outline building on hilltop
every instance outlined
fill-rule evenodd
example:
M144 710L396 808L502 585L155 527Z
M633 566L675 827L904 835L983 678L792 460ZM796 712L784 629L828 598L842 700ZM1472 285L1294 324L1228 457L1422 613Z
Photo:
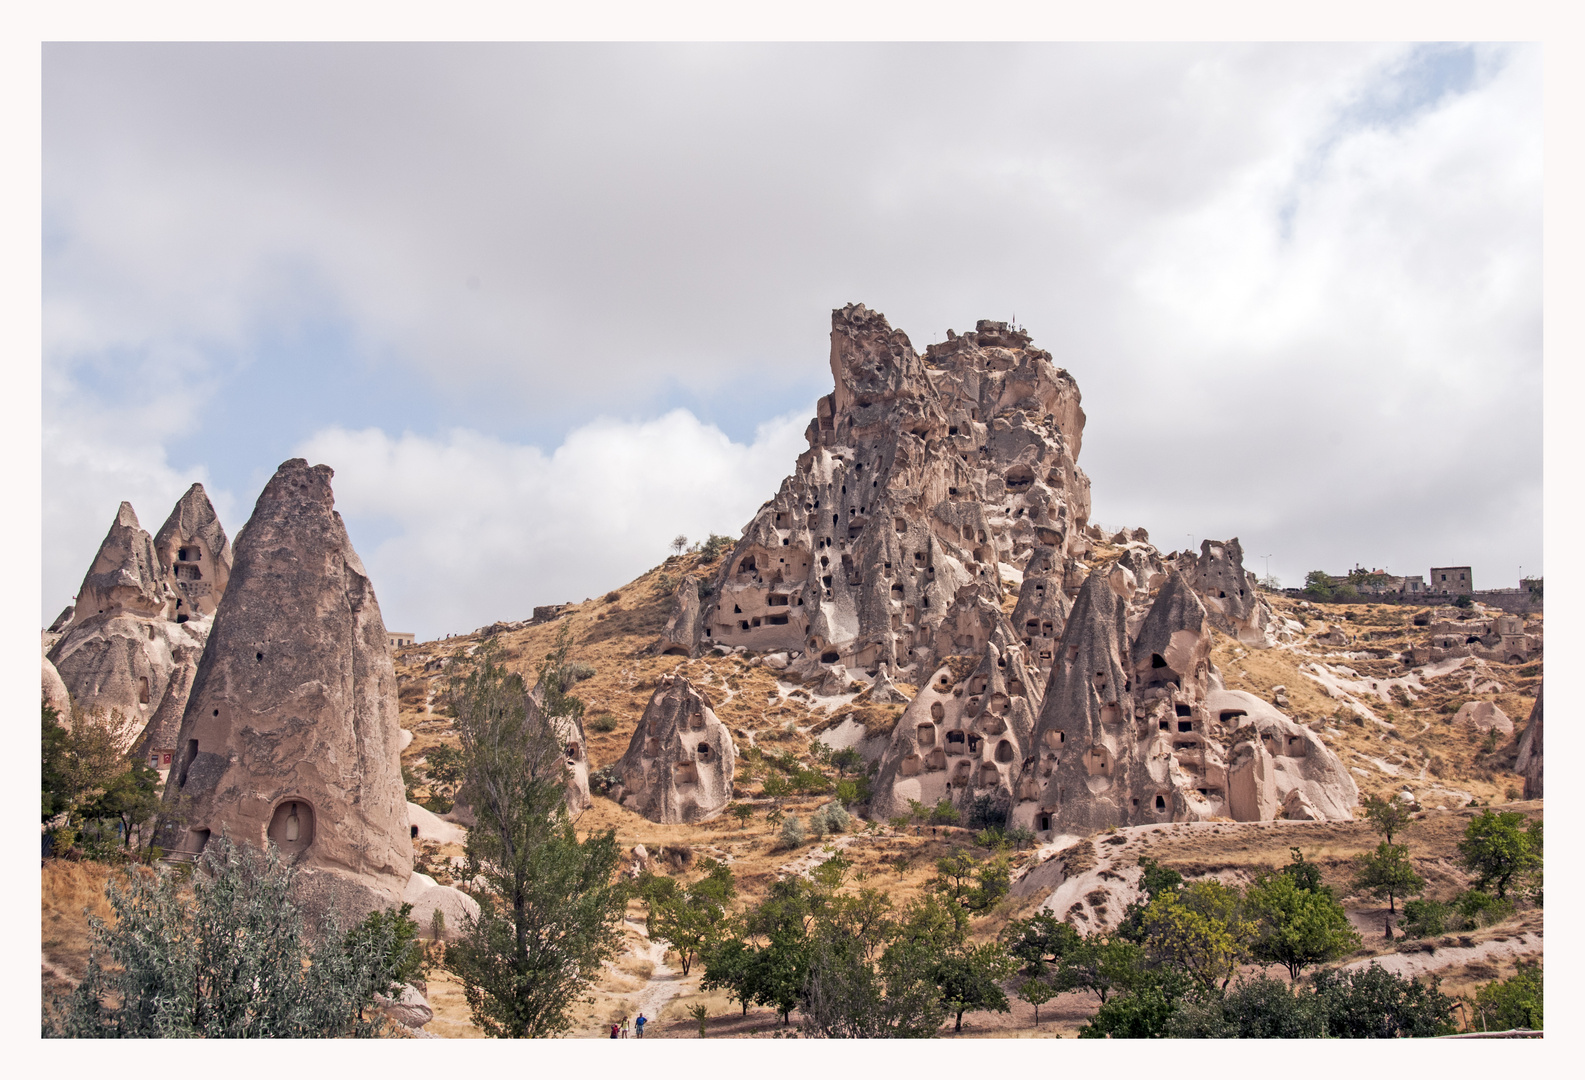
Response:
M1474 592L1472 570L1471 566L1453 566L1451 567L1433 567L1430 571L1430 592L1438 594L1468 595Z

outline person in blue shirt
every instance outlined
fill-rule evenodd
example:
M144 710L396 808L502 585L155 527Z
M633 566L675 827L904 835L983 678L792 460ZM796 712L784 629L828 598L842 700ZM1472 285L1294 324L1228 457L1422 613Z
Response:
M638 1038L642 1038L644 1033L644 1029L647 1019L641 1012L635 1021L636 1035Z

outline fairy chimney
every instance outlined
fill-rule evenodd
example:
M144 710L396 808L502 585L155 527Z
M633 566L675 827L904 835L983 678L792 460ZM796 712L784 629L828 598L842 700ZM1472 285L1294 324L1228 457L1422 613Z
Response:
M218 833L259 847L271 841L300 867L304 904L315 913L334 905L349 919L399 901L413 866L407 809L399 761L396 681L386 631L372 585L334 506L331 468L298 458L283 463L260 495L251 517L237 539L230 579L196 674L177 740L179 756L166 787L162 830L168 850L195 854Z
M663 675L636 728L629 747L615 767L621 789L613 793L621 804L660 824L689 823L704 820L722 811L732 798L736 750L729 730L718 720L703 695L682 675Z
M195 482L177 503L152 541L160 564L175 595L175 619L182 623L195 616L209 617L213 615L228 584L233 556L230 542L202 485Z

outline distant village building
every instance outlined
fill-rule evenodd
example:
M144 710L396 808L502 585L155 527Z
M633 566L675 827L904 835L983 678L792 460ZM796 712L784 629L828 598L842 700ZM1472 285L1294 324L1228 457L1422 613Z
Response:
M416 635L411 632L388 631L389 646L393 649L413 645L416 640Z
M1455 566L1451 567L1432 567L1430 573L1430 591L1434 593L1461 595L1467 595L1474 592L1472 570L1470 566Z

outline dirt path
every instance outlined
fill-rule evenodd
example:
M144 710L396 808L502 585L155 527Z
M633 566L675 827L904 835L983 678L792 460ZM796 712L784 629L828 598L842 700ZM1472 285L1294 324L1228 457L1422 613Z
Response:
M1526 932L1501 940L1495 939L1468 947L1438 946L1433 951L1397 953L1360 960L1344 965L1344 970L1361 970L1377 962L1389 972L1406 977L1415 977L1474 962L1495 962L1543 955L1543 938L1540 933Z
M658 942L650 942L646 950L638 954L650 961L654 965L644 987L625 996L633 1001L632 1018L641 1015L652 1021L658 1017L665 1004L681 991L682 974L665 963L667 946ZM647 924L629 918L628 923L648 941Z

